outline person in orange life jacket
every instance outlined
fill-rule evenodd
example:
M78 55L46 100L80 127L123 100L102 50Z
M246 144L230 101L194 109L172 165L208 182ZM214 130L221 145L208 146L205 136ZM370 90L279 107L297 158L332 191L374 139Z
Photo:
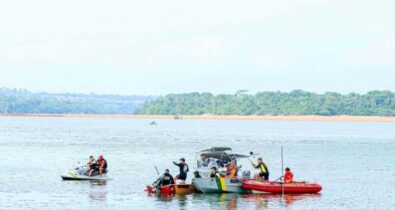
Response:
M216 167L212 167L210 170L210 178L214 178L218 177L218 172Z
M187 179L187 173L189 172L189 168L187 164L186 165L185 160L184 158L180 158L180 162L178 163L177 164L174 160L173 163L174 165L178 166L180 171L179 175L176 176L176 180L177 179L181 180L181 184L185 184L185 180Z
M224 177L227 178L233 178L237 176L237 170L234 163L231 163L227 165L227 169Z
M258 163L257 165L253 163L252 164L253 167L257 169L260 169L260 173L256 175L256 179L262 179L266 181L270 180L269 179L269 171L266 165L263 161L262 158L258 158Z
M293 181L293 176L294 176L289 167L288 166L285 170L284 178L284 182L287 183L292 183Z

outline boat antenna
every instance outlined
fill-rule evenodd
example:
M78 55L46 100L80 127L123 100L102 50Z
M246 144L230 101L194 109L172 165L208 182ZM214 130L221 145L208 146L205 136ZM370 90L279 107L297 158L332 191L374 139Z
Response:
M283 155L283 146L281 146L281 175L282 191L282 198L284 195L284 180L282 175L284 170L284 166Z

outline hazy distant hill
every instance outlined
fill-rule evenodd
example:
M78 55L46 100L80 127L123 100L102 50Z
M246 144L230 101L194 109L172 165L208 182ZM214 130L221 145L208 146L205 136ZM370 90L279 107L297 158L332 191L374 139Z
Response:
M260 92L254 95L245 94L245 91L240 91L236 94L225 94L215 95L208 93L170 94L145 103L145 106L135 112L139 114L194 114L237 115L333 115L386 116L395 116L395 93L388 91L372 91L365 94L360 94L352 93L344 95L338 93L330 92L323 94L319 94L297 90L288 93L282 92Z
M132 114L135 110L143 105L145 101L154 98L150 96L130 96L108 95L86 94L72 94L68 93L62 94L54 94L42 92L43 93L33 93L26 90L14 89L0 88L0 113L39 113L62 114L66 113L81 114Z

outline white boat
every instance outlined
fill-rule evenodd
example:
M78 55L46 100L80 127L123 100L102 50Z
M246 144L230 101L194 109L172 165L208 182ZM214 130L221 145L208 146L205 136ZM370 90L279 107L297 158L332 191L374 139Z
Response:
M243 179L241 178L229 178L217 177L215 178L195 178L191 181L195 186L197 190L203 193L221 193L225 192L230 193L251 193L251 191L242 188Z
M94 171L96 172L92 173L92 176L89 176L89 168L85 166L79 166L68 170L60 177L64 180L84 180L101 181L110 180L110 179L107 174L108 171L104 172L101 177L98 171Z
M203 150L197 153L195 159L195 163L192 170L197 171L202 178L208 178L210 175L210 169L215 166L219 172L227 170L225 164L232 162L237 166L241 166L238 169L238 174L241 174L242 178L249 179L251 172L248 167L241 167L242 165L247 166L251 165L249 161L242 163L241 160L248 160L249 155L244 155L233 153L231 148L227 147L211 147L213 148ZM201 157L208 157L209 163L204 162Z
M242 184L244 179L250 179L251 172L246 168L242 167L241 160L246 160L251 156L233 153L231 148L227 147L214 147L209 149L203 150L197 153L194 168L195 178L193 178L192 182L195 186L197 190L203 193L220 193L224 192L243 193L251 193L251 190L246 190L242 188ZM233 178L218 177L214 178L210 178L210 169L215 166L218 170L218 172L226 171L226 165L231 163L235 164L238 172L242 176L238 176ZM251 165L248 161L244 165Z

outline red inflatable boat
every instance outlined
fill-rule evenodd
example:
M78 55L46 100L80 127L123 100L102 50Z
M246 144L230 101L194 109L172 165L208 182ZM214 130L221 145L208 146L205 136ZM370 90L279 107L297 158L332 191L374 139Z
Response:
M321 191L322 190L322 186L318 183L300 182L284 183L278 182L262 181L250 180L244 180L242 186L245 189L256 191L264 193L282 193L284 189L284 193L291 194L317 193Z

